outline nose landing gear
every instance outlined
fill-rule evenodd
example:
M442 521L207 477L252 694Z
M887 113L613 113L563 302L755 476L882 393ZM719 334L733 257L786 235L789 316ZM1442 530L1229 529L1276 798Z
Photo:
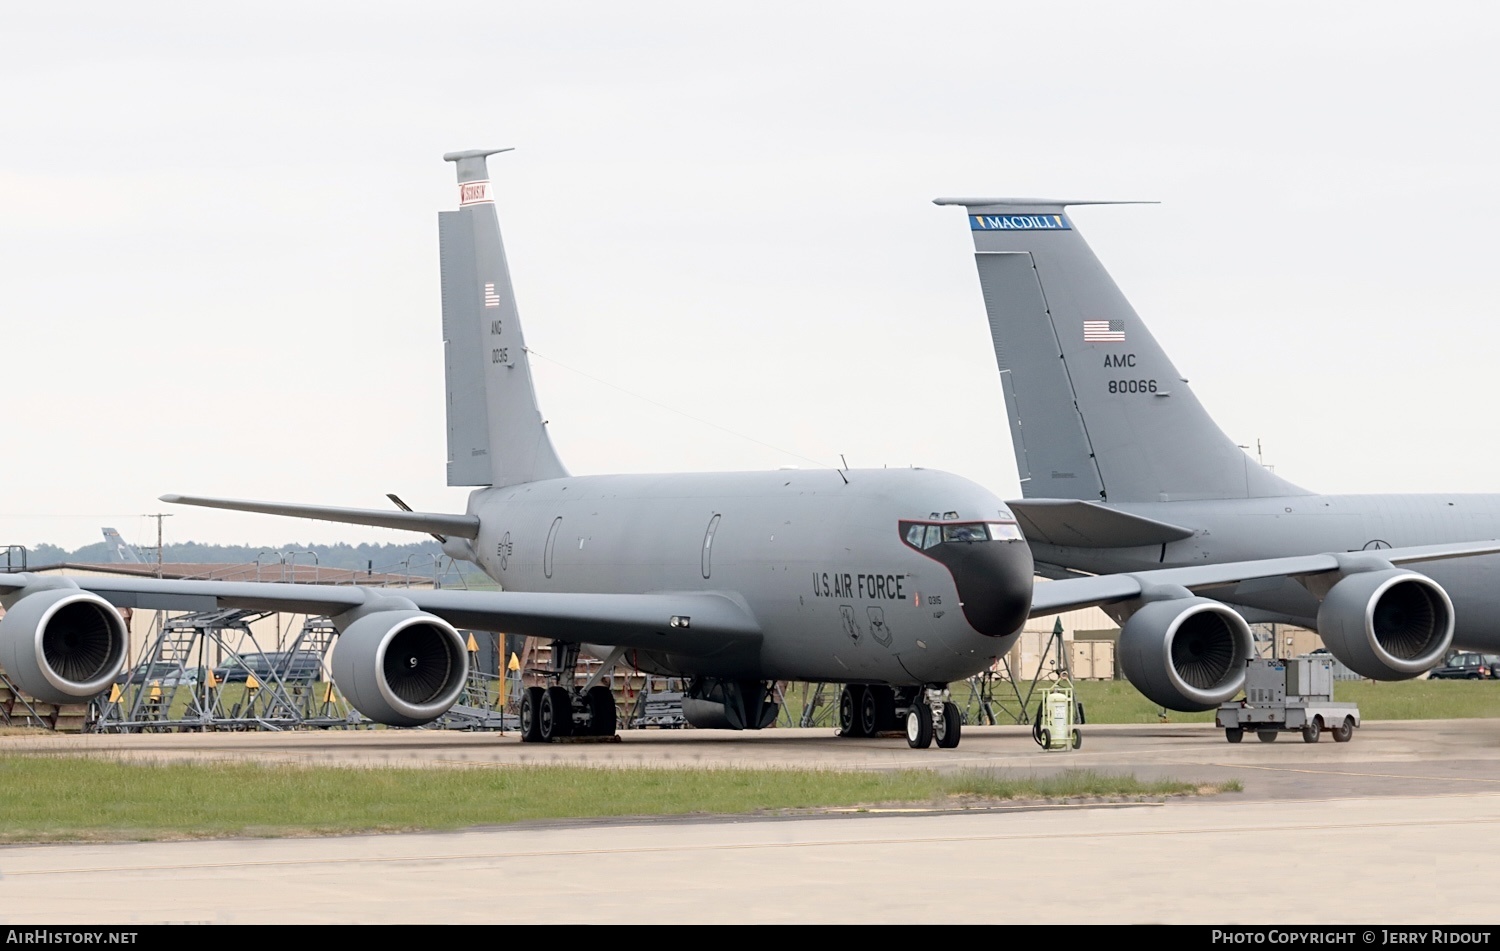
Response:
M935 740L939 748L950 749L957 747L961 738L962 719L957 705L947 698L951 695L945 686L924 688L908 709L906 721L906 730L908 745L913 748L928 748Z

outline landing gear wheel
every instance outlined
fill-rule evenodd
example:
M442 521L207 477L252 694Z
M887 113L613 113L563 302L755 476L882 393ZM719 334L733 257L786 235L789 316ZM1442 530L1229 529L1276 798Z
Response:
M590 722L588 734L594 736L612 736L616 733L617 723L616 709L613 692L609 688L602 685L597 685L589 690L586 695L587 706L590 712Z
M539 687L527 687L522 697L520 708L520 725L522 742L541 742L540 725L540 706L545 691Z
M896 692L890 686L882 685L866 685L866 691L874 697L876 705L876 732L902 729L903 724L896 716Z
M916 700L909 708L906 721L906 730L908 743L911 748L922 749L930 747L933 739L933 727L930 712L925 703Z
M1303 726L1301 733L1304 743L1316 743L1319 741L1322 729L1321 719L1315 718Z
M1275 742L1279 735L1279 731L1273 730L1262 730L1257 732L1257 737L1261 742L1266 743Z
M859 708L859 728L861 736L874 737L879 730L880 722L880 715L879 698L876 691L873 687L867 686L861 690L861 700Z
M1050 751L1051 747L1051 734L1049 730L1043 728L1038 730L1037 741L1044 751Z
M952 702L944 702L943 707L942 726L941 730L934 730L934 737L939 748L950 749L957 747L960 740L962 723L957 705Z
M545 742L570 735L572 731L571 701L565 688L559 687L551 687L546 689L541 700L538 720L541 740Z
M841 690L839 708L839 735L845 737L861 737L870 735L862 732L861 711L866 691L861 685L847 685Z
M1230 743L1239 743L1243 740L1244 734L1243 728L1234 727L1225 729L1226 740Z
M1332 728L1330 732L1335 742L1343 743L1351 740L1354 732L1354 724L1352 718L1346 717L1340 726Z
M1071 733L1071 745L1074 750L1081 748L1082 742L1082 736L1080 731L1074 728Z

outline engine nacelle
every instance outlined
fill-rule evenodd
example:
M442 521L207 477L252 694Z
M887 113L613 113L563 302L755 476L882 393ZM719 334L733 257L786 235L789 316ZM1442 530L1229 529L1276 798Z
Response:
M1322 601L1317 620L1319 634L1331 654L1356 673L1375 680L1400 680L1412 678L1442 661L1454 634L1454 612L1451 601L1440 585L1423 575L1397 568L1354 573L1337 582Z
M363 715L379 723L395 726L418 726L438 718L458 700L468 674L466 643L451 625L437 617L418 610L379 610L358 618L341 632L330 662L331 676L344 697Z
M703 678L693 682L682 702L683 716L691 726L701 729L757 730L769 727L778 715L780 707L765 684L757 681L732 681Z
M1247 623L1239 613L1220 603L1197 596L1149 602L1134 613L1123 626L1119 641L1120 666L1129 682L1148 698L1165 707L1180 711L1199 711L1212 709L1235 696L1243 686L1247 661L1253 654L1253 639Z
M43 589L23 595L10 606L0 621L0 665L19 688L39 701L56 704L73 703L99 694L109 688L123 667L128 647L128 633L121 614L102 597L71 585Z

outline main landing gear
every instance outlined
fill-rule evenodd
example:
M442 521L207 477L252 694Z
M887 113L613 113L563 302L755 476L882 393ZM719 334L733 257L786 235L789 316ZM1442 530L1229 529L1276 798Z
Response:
M898 696L898 690L889 686L874 684L870 685L850 684L844 686L840 694L838 723L840 736L859 738L873 737L880 733L900 729L901 720L898 714L898 707L910 702L910 696ZM910 694L911 688L904 688Z
M935 740L939 748L951 749L957 746L961 737L962 718L945 685L918 687L893 687L877 684L868 685L850 684L841 690L839 706L839 736L861 738L904 729L910 747L929 748Z
M606 737L615 735L618 726L613 692L603 684L586 685L584 690L574 686L579 649L577 644L554 642L552 653L553 664L545 673L552 685L527 687L521 699L520 719L523 742L549 742L555 739L572 736Z

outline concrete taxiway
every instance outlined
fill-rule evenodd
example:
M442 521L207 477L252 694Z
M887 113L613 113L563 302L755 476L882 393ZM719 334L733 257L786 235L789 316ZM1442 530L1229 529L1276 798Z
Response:
M521 744L512 736L411 731L38 737L0 737L0 753L25 750L155 759L224 759L436 768L560 762L622 767L638 765L885 769L919 767L1040 772L1082 768L1193 780L1239 779L1244 793L1136 804L1069 803L954 812L840 813L813 817L566 822L437 834L0 848L0 923L286 922L1083 922L1464 924L1500 922L1494 887L1500 875L1500 720L1367 723L1349 744L1304 744L1297 735L1231 745L1207 725L1089 726L1081 751L1042 753L1022 727L970 728L958 750L909 750L901 739L841 740L822 730L625 732L618 743Z

